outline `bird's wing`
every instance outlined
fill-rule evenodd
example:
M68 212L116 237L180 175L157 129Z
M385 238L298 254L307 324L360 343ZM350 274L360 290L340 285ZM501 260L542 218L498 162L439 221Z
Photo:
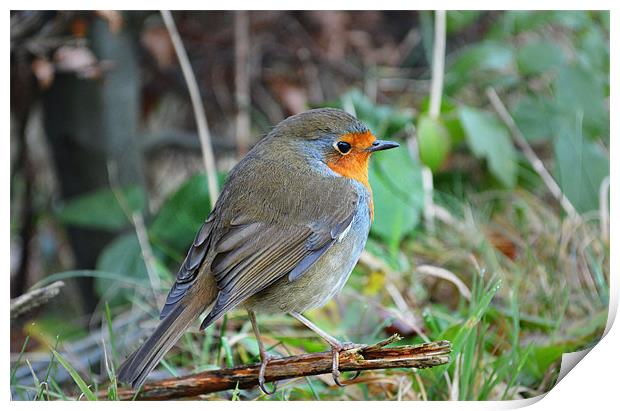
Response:
M246 299L264 289L288 273L290 282L296 280L322 255L326 252L351 225L357 208L358 195L352 191L348 195L343 195L337 206L317 221L289 225L272 221L268 222L254 221L251 217L237 216L231 220L227 231L213 246L216 254L211 263L211 271L215 277L219 293L214 306L201 325L201 329L205 328L231 309Z
M165 318L173 309L194 283L196 279L202 263L209 250L211 241L211 235L215 220L215 215L211 214L198 231L186 257L177 274L176 280L171 289L168 295L164 306L160 314L160 319Z

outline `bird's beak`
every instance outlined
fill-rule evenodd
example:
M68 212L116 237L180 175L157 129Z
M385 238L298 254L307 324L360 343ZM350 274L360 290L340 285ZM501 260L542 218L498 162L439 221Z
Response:
M379 140L375 140L372 145L372 146L367 149L367 151L372 152L373 152L390 149L395 148L401 146L397 143L392 141Z

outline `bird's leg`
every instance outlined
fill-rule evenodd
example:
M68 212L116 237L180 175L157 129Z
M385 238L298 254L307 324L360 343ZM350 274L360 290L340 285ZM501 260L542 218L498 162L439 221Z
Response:
M339 356L340 352L359 347L360 345L348 342L344 343L332 336L328 334L301 314L294 312L290 312L291 315L317 334L331 346L332 352L332 375L335 383L343 388L344 384L340 381L339 360ZM356 379L359 375L361 371L358 371L349 381Z
M268 390L265 385L265 373L267 364L274 358L265 349L261 337L256 318L254 311L250 310L247 310L258 345L259 349L259 353L261 361L261 365L259 373L259 378L258 380L260 389L267 395L271 395L275 393L277 389L276 383L274 381L273 385L274 387L272 391Z

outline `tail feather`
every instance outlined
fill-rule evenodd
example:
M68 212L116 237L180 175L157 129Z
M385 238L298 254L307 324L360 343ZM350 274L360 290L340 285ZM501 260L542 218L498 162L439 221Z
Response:
M195 304L190 304L186 305L178 304L164 319L158 326L154 332L140 348L128 357L120 367L117 377L120 382L130 383L133 388L139 388L144 382L147 376L156 366L162 358L180 338L184 332L189 326L200 314L205 307Z

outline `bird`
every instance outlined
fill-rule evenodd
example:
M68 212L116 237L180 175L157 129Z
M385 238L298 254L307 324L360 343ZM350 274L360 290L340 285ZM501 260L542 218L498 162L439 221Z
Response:
M364 123L345 111L333 108L321 108L306 111L289 117L280 122L245 155L230 172L214 207L198 231L180 268L160 314L160 323L148 339L120 365L117 379L137 389L192 323L206 312L199 329L204 330L233 308L246 309L258 344L260 357L259 388L267 394L274 393L265 387L266 366L274 358L265 350L256 318L256 312L267 315L289 314L315 332L330 345L332 353L332 377L340 386L339 353L351 347L353 343L343 343L318 327L304 316L304 312L322 306L339 293L347 281L365 246L374 216L373 196L368 177L369 159L374 152L399 147L399 143L377 139Z

